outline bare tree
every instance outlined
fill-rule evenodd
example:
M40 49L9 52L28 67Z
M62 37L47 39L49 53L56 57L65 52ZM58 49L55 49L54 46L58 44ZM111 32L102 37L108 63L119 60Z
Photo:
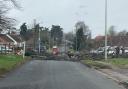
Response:
M76 35L72 33L74 32L67 32L69 33L65 33L65 39L69 41L73 41L74 39L74 35Z
M18 2L19 1L13 0L0 0L0 3L4 3L4 4L8 2L10 2L14 7L19 8L20 8L20 6Z
M10 5L7 4L12 3L11 4L11 6L17 7L15 8L20 8L20 7L17 2L18 1L12 0L0 0L0 29L3 30L9 29L13 26L15 25L16 20L8 17L7 15L8 11L13 7L9 7ZM9 3L7 3L7 2L8 2Z
M16 0L9 0L7 1L11 1L16 8L20 8L20 6L17 2Z
M127 31L125 30L123 30L119 32L118 35L119 36L126 36L127 35Z

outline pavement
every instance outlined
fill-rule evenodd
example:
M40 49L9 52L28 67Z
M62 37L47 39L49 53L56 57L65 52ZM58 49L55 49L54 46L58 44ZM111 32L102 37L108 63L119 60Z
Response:
M114 80L119 83L127 81L125 82L127 82L128 80L128 76L127 76L123 74L118 72L111 69L99 69L100 71L108 75L108 77L113 79Z
M77 62L61 61L56 61L50 60L52 61L44 60L46 61L40 60L33 60L29 62L28 62L18 69L6 75L6 78L4 78L0 79L0 89L124 89L123 87L117 84L117 83L110 79L93 69L91 69L82 64Z
M126 89L128 89L128 69L121 69L117 68L119 69L99 69L98 72L104 75L113 80L119 84L123 85Z
M122 74L126 76L128 76L128 67L127 69L125 68L126 69L117 68L113 70L115 71Z

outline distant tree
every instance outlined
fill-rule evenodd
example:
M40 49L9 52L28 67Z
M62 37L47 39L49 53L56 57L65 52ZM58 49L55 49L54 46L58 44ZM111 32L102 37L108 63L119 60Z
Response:
M51 37L53 38L54 42L54 44L59 44L57 45L61 44L63 37L63 28L62 28L58 25L52 25L51 32Z
M74 36L75 35L71 32L67 32L69 33L65 33L65 39L73 42Z
M76 33L76 35L77 39L76 37L77 43L77 50L82 50L83 49L83 45L85 40L84 39L84 35L83 28L79 28Z
M126 36L128 36L128 32L127 31Z
M118 36L126 36L127 35L127 31L125 30L121 31L118 33Z
M21 29L20 33L21 35L25 35L25 34L27 31L27 27L26 23L23 23L20 28Z
M41 41L47 48L49 45L49 41L51 38L50 37L50 33L49 28L45 27L44 26L44 30L41 30Z
M89 26L86 26L84 22L80 21L81 22L77 22L75 26L76 28L76 37L74 39L74 45L73 45L75 50L84 50L82 49L86 48L90 47L91 36L91 32L88 27Z
M36 46L36 44L38 40L39 34L40 24L35 24L34 29L33 27L34 39L34 43Z
M38 33L39 33L40 26L41 25L37 24L35 26L35 32Z
M117 32L115 30L115 26L110 26L109 30L108 31L108 35L111 36L116 36L117 34Z
M27 34L29 34L26 23L23 23L20 27L20 31L21 29L20 34L24 40L28 40L29 39L29 35Z

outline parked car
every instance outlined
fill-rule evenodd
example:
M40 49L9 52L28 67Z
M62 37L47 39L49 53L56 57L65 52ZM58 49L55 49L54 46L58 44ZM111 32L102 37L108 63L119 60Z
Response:
M114 48L110 48L107 53L109 54L107 55L112 55L116 54L116 52Z
M125 53L128 54L128 47L125 47L124 50Z

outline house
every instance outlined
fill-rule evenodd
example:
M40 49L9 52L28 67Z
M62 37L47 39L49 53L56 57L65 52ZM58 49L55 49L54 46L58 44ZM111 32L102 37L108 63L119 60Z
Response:
M13 40L12 40L5 34L0 34L0 45L4 44L8 44L13 45L14 44Z
M3 53L4 52L5 53L10 52L14 52L15 50L14 49L19 47L23 47L23 41L19 35L14 35L4 34L0 34L0 52Z
M9 54L9 52L13 52L13 47L14 43L13 40L12 40L4 34L0 34L0 53L5 53L6 55L7 51Z
M128 36L108 36L108 40L107 38L108 42L108 44L107 42L108 46L121 46L128 47ZM95 46L96 48L100 47L104 47L105 43L105 36L97 36L97 38L96 36L94 40L95 42Z
M96 36L95 39L96 42L100 41L105 39L105 37L103 36Z
M121 46L128 47L128 36L111 36L109 40L107 41L109 41L109 45L112 46Z
M9 35L7 34L6 36L11 39L14 43L15 46L18 47L22 47L22 46L24 42L24 41L21 37L20 35Z

